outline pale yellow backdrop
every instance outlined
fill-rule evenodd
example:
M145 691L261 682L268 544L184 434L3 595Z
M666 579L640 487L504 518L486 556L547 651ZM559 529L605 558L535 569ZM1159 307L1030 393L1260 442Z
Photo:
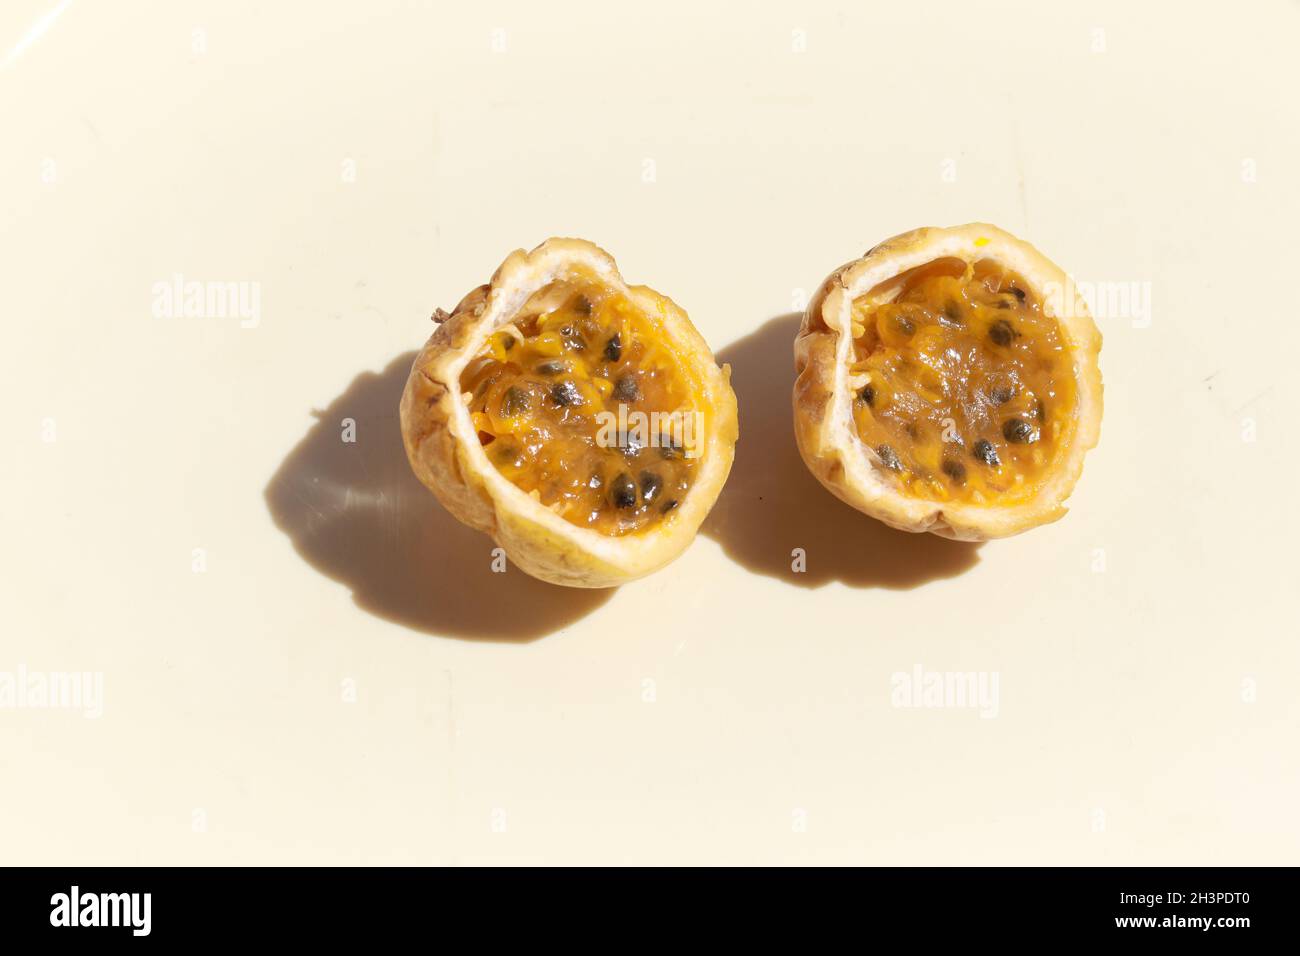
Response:
M99 706L49 708L12 694L0 711L0 863L1300 863L1300 768L1296 589L1295 302L1300 6L1279 0L1196 10L1189 4L760 3L162 3L8 0L0 13L0 298L5 323L0 678L86 671L103 683ZM486 278L509 251L556 234L588 237L612 251L627 277L673 296L735 373L743 429L735 473L704 533L668 570L613 593L566 592L489 570L489 541L454 524L408 474L395 430L396 395L432 313ZM1067 517L1056 525L979 548L889 532L822 493L795 458L788 420L790 315L827 271L908 227L990 220L1030 240L1084 283L1138 293L1101 315L1107 418ZM996 707L894 707L895 675L917 669L997 680ZM177 278L244 289L248 312L187 317L160 298Z

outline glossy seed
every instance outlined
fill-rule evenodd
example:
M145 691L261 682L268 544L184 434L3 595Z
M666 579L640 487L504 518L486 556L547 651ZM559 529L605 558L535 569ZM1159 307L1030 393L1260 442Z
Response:
M579 295L575 300L573 304L573 308L576 313L582 315L590 315L592 312L592 302L584 295Z
M989 330L989 338L996 344L1003 347L1008 346L1017 335L1013 326L1006 319L998 319L991 326Z
M874 406L876 394L874 386L868 383L859 393L859 400L863 402L870 407Z
M611 499L617 508L626 509L635 507L637 502L637 495L636 486L629 475L623 473L615 478L611 487Z
M965 482L967 475L967 469L962 463L953 459L945 459L941 466L943 472L952 480L956 483L961 484Z
M633 402L638 400L643 396L635 379L630 376L622 376L616 382L613 391L614 398L621 402Z
M575 384L569 380L555 384L550 391L550 400L559 407L567 407L581 404L582 398Z
M640 475L640 481L642 498L644 502L651 503L662 488L662 480L656 473L649 471L643 471Z
M622 351L620 334L616 333L607 342L604 349L604 358L610 362L617 362L621 357Z
M562 374L568 370L568 364L562 361L548 361L538 366L537 369L538 374L549 377Z
M999 455L994 445L986 439L980 439L974 443L972 450L974 457L990 467L997 467L1001 464Z
M883 444L876 447L876 452L884 466L889 469L900 473L903 469L902 463L894 449L889 444Z
M952 326L960 326L964 324L964 321L960 305L954 301L950 301L945 305L941 319L941 323Z
M1039 439L1039 430L1025 420L1018 418L1013 418L1005 421L1002 430L1004 437L1011 442L1021 444L1032 444Z
M571 350L580 351L585 350L586 346L586 341L575 329L566 326L560 330L562 341L565 347Z
M896 318L896 324L901 332L906 336L910 336L915 333L916 327L913 321L908 317L904 315L898 315Z
M1016 297L1020 302L1024 302L1026 299L1026 292L1016 286L1012 286L1007 290Z
M1005 386L996 389L989 393L989 397L992 402L998 405L1004 404L1014 398L1015 394L1015 389L1009 386Z
M525 390L516 386L510 386L506 391L501 401L500 410L503 417L509 418L519 415L528 410L529 406L529 395Z
M675 509L679 503L676 499L667 499L661 507L661 512L665 514Z

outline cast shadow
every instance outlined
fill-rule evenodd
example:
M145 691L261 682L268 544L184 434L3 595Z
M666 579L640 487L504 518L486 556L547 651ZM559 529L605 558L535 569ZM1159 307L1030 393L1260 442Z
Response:
M606 602L614 591L564 588L533 579L512 565L503 573L491 572L492 539L465 526L450 515L412 473L402 444L397 407L415 352L408 352L393 359L381 373L363 372L324 410L313 413L318 419L273 475L263 494L275 524L288 535L298 553L318 571L350 588L357 606L376 616L410 628L435 635L502 641L528 641L563 628ZM343 419L355 420L355 442L343 442Z
M840 502L810 474L799 455L793 432L791 394L794 378L792 345L801 320L797 313L777 317L718 353L717 360L732 365L732 383L738 399L741 434L730 478L702 531L720 543L728 555L750 570L812 589L836 580L850 586L907 589L962 573L978 562L978 545L951 541L934 535L898 532ZM791 566L795 547L806 551L806 571L795 573Z

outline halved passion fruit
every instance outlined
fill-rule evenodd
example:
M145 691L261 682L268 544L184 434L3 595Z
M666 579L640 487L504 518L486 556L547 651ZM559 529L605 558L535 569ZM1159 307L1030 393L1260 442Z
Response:
M492 535L515 564L534 577L569 586L606 588L657 570L684 551L715 501L731 468L737 431L736 405L727 367L719 369L708 346L678 305L647 287L625 285L611 256L587 241L551 238L529 253L512 252L488 284L469 293L451 314L437 313L438 328L415 361L399 408L406 451L415 473L460 521Z
M1059 518L1082 469L1084 455L1099 439L1103 389L1097 360L1102 339L1069 277L1032 247L990 224L972 224L948 229L924 228L892 238L831 275L811 301L796 341L795 431L805 463L829 490L859 510L903 530L928 531L963 541L1007 536Z

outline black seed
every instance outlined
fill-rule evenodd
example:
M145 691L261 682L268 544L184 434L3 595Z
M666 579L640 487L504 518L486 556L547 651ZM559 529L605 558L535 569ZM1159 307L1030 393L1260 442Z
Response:
M950 301L945 305L941 319L942 324L954 326L960 326L964 324L964 321L960 305L954 301Z
M638 400L643 396L635 379L630 376L623 376L616 381L613 393L614 398L622 402L633 402Z
M575 329L566 326L560 330L562 341L566 348L577 351L585 350L586 346L586 341Z
M568 364L562 361L548 361L538 366L536 370L538 374L549 377L562 374L568 370Z
M990 467L998 467L1000 464L1000 458L994 445L986 439L981 439L976 441L972 449L974 457Z
M1018 334L1010 323L1004 319L998 319L991 326L989 330L989 338L996 344L1004 347L1009 345Z
M621 357L622 351L620 334L617 333L607 341L604 350L604 356L607 361L612 362L617 362Z
M1039 430L1025 420L1018 418L1012 418L1004 422L1002 430L1004 436L1008 441L1020 444L1031 444L1039 440Z
M592 312L592 302L584 295L580 295L573 301L573 308L576 313L582 315L590 315Z
M550 391L550 400L560 407L566 407L581 404L582 397L575 384L569 380L553 385Z
M503 417L513 417L522 413L528 409L530 402L528 392L516 386L510 386L501 400L500 410Z
M516 345L516 339L512 336L507 335L503 346L505 351L509 351Z
M656 473L649 471L643 471L640 475L640 481L642 498L644 502L651 503L662 488L662 480Z
M989 393L989 399L998 405L1004 404L1012 399L1015 395L1015 389L1009 386L1005 386L996 389Z
M874 406L876 393L873 385L869 384L862 388L859 394L859 399L870 407Z
M883 444L876 447L876 452L885 467L894 471L900 472L904 469L902 463L894 449L889 444Z
M962 463L953 459L945 459L941 466L943 472L956 483L961 484L965 482L967 475L967 469Z
M1020 302L1024 302L1026 299L1026 292L1016 286L1012 286L1007 290L1016 297Z
M637 502L637 495L636 486L629 475L623 473L615 478L611 486L611 499L617 508L626 509L635 507Z
M676 499L667 499L661 507L661 512L665 514L675 509L679 503Z

